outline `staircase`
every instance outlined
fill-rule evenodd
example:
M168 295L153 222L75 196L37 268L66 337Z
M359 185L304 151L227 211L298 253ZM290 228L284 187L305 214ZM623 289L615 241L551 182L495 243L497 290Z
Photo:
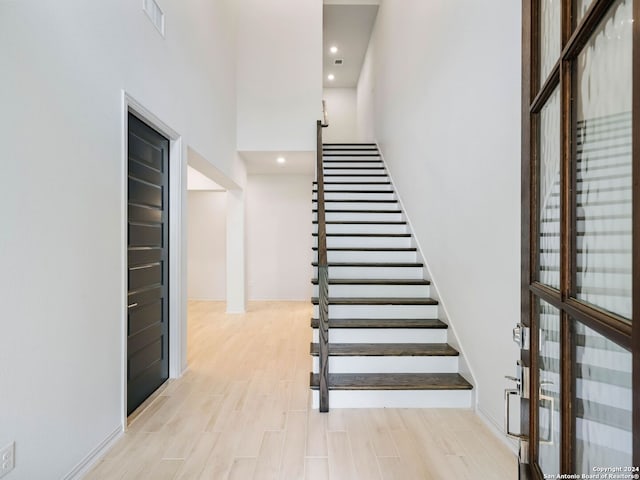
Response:
M323 144L323 167L329 294L329 371L328 384L331 408L370 408L471 407L472 385L458 373L458 352L447 343L447 325L438 319L438 302L430 297L430 282L424 279L424 270L407 223L375 144ZM314 182L314 280L314 316L310 324L314 330L311 351L313 366L310 382L313 393L313 408L319 408L319 365L317 237L317 182Z

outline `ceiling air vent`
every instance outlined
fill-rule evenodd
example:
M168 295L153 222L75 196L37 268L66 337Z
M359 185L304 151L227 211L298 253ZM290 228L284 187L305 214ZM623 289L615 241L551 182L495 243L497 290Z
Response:
M142 0L143 9L153 24L164 38L165 32L165 19L164 14L158 4L155 0Z
M335 59L334 61L334 65L342 65L343 63L343 59Z

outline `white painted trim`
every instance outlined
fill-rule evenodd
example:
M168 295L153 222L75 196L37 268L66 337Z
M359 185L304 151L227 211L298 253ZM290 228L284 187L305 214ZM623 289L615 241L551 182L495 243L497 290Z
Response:
M124 433L122 425L119 425L97 446L86 455L68 474L63 477L63 480L79 480L95 466L98 462L111 448L120 438Z
M460 372L463 376L467 372L471 379L464 377L475 387L472 391L473 398L472 404L477 408L479 386L472 368L467 361L467 356L456 332L455 326L452 322L445 303L437 287L437 282L433 275L428 262L424 255L423 250L417 237L410 218L404 206L403 202L384 157L381 147L376 140L376 145L380 154L380 158L384 165L388 177L401 209L405 216L409 231L418 250L418 255L422 260L427 273L431 282L431 296L438 300L438 309L443 313L441 320L447 323L454 338L453 346L460 351Z
M122 89L122 138L121 183L122 192L121 201L121 278L122 282L121 295L121 322L122 354L121 362L122 390L121 403L122 429L127 430L127 370L126 366L127 350L127 223L128 181L128 112L132 111L151 126L170 139L169 184L169 357L169 378L179 378L186 370L186 354L186 325L185 274L183 270L186 244L183 240L184 234L183 224L184 210L186 206L186 148L180 135L142 104Z
M476 408L476 413L483 422L496 437L509 448L509 450L517 456L518 454L518 441L514 439L507 437L501 429L501 426L497 423L479 407Z

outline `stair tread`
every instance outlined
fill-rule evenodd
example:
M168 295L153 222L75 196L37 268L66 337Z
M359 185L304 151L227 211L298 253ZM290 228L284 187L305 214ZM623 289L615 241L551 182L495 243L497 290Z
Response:
M328 262L326 265L336 267L423 267L423 263L419 262ZM311 266L317 266L319 262L313 262Z
M340 159L327 158L323 158L323 164L334 163L339 163L343 162L350 163L378 163L382 164L383 163L381 159L362 159L358 158Z
M386 194L394 194L394 191L390 190L325 190L325 195L328 193L352 193L373 194L377 194L381 193ZM312 193L317 193L317 190L314 189ZM358 201L356 200L348 200L351 201Z
M360 146L371 147L375 147L378 145L375 143L366 143L368 142L360 143L348 143L330 142L329 142L321 144L324 146Z
M416 252L418 248L412 247L399 248L385 247L342 247L338 248L327 248L327 251L341 251L374 252ZM318 247L312 247L313 250L318 250Z
M458 373L392 373L388 374L374 373L361 373L333 374L329 373L328 378L328 388L334 390L468 390L473 388L471 384ZM319 389L319 375L311 373L310 378L310 385L312 389Z
M358 210L337 210L331 209L333 210L325 210L325 213L368 213L383 214L387 213L394 214L400 214L403 212L400 210L374 210L370 209L364 210L366 209ZM313 209L311 213L317 213L318 209Z
M329 343L329 355L332 356L458 356L459 352L447 343ZM319 352L319 343L311 343L310 352L312 356L317 356Z
M385 174L375 173L371 174L355 173L357 174L335 173L324 173L323 177L386 177L389 175Z
M366 181L362 182L352 181L339 182L331 181L325 181L324 183L325 185L329 184L334 185L349 185L353 184L364 185L378 185L391 184L391 182L389 181L373 182L375 181ZM318 181L313 181L313 184L316 185Z
M430 285L430 281L422 279L340 279L328 278L328 284L345 285L415 285ZM313 278L311 283L317 284L319 279Z
M386 168L383 166L366 167L360 166L342 167L336 166L332 166L334 167L325 167L325 169L336 170L383 170Z
M438 301L434 299L426 297L413 298L409 297L337 297L330 297L328 301L330 305L437 305ZM313 296L311 300L314 305L318 305L318 298Z
M343 157L380 157L380 154L373 151L370 153L337 153L339 149L333 151L323 150L323 157L334 157L338 156Z
M394 200L360 199L325 199L324 202L327 203L398 203L398 200ZM313 199L312 203L317 203L317 200Z
M411 237L411 233L327 233L326 236L329 237L389 237ZM311 236L318 236L317 232L313 232Z
M389 224L394 225L405 225L408 223L405 221L391 221L393 220L385 221L361 221L348 220L344 221L325 221L325 224L334 224L347 225L351 224L356 225L369 225L367 224L376 225L385 225ZM319 221L313 221L312 224L317 224Z
M434 329L448 329L447 324L437 319L347 319L337 319L333 318L329 320L329 328L371 328L376 329L391 328ZM319 320L316 318L311 318L311 328L318 328Z

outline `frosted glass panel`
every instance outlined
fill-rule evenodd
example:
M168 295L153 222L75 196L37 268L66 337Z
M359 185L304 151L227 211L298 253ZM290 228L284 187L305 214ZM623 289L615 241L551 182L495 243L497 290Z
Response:
M576 0L576 26L580 22L589 8L593 2L593 0Z
M539 177L539 271L538 281L559 289L560 241L560 97L559 92L557 88L540 112Z
M542 300L538 300L539 330L540 334L539 343L539 397L538 414L539 418L538 449L538 463L544 474L553 475L560 473L559 467L560 461L560 445L559 440L560 422L560 312L556 308Z
M574 341L576 352L575 376L576 402L575 406L576 422L576 473L594 474L593 467L609 466L614 467L632 467L632 354L581 323L576 321Z
M616 2L577 59L576 69L577 81L576 104L576 169L577 191L576 208L577 232L576 245L577 253L575 277L577 298L631 319L632 301L631 291L632 271L632 190L631 137L632 119L631 115L632 87L632 0Z
M561 0L540 0L540 84L542 85L558 60L560 56L561 46Z

